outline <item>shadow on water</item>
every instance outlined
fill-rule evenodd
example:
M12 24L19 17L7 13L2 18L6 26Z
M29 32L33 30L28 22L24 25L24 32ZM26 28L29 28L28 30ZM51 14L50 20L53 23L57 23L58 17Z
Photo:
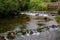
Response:
M23 15L13 17L15 18L7 19L9 18L5 19L0 19L0 33L1 33L12 30L16 27L14 26L18 24L21 25L25 24L27 21L30 21L30 17L28 15L23 14Z

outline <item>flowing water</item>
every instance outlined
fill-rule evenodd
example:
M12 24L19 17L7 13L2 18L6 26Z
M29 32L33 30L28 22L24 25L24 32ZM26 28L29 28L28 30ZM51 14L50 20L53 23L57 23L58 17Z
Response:
M26 33L26 35L23 35L21 33L19 33L16 35L16 38L14 38L13 40L60 40L60 28L59 27L56 27L56 28L51 28L51 27L48 30L46 28L43 29L43 32L37 32L37 30L34 31L34 30L32 30L33 31L33 34L31 35L29 33ZM27 26L27 29L37 29L37 27L39 27L37 24L39 20L32 20L30 22L27 22L28 23L26 26ZM56 25L56 24L58 24L55 20L52 21L52 20L48 22L45 22L45 25L44 26L50 26L51 23L53 26L54 24ZM19 31L20 30L20 26L19 25L18 26L16 26L16 28L13 31ZM32 16L33 15L34 16L34 19L36 17L35 14L30 13L30 14L27 14ZM42 15L43 17L44 15L46 16L47 15L50 17L48 14L44 14L44 15ZM6 36L7 33L4 34ZM52 22L53 22L53 25ZM40 15L41 16L41 15ZM52 18L52 17L51 17ZM44 23L44 22L43 23Z
M60 28L59 27L53 28L50 27L49 30L45 29L46 28L42 29L45 31L41 32L33 31L33 34L31 36L29 33L25 33L27 34L23 36L24 35L20 36L22 35L18 36L15 36L17 37L13 40L60 40ZM36 29L38 27L37 22L40 20L30 20L32 21L28 22L27 27L27 29ZM54 25L58 25L58 23L54 20L53 21L51 20L50 22L46 22L44 26L50 26L50 24ZM52 16L50 16L47 14L42 15L44 14L42 14L39 16L43 15L41 16L47 15L48 15L48 18L49 17L51 17L51 19L54 19ZM33 14L34 17L36 15L34 14ZM32 15L32 13L30 14ZM52 22L53 22L53 23L52 24Z
M35 32L31 35L27 33L27 35L23 36L15 36L17 37L13 40L60 40L60 28L48 28L50 29L43 32L42 32L38 33L40 32Z

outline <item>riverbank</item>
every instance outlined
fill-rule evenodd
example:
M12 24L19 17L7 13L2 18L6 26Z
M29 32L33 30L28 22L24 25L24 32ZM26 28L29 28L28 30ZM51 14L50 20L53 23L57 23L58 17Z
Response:
M22 25L29 21L30 21L30 17L27 15L20 15L20 16L9 19L0 19L0 33L1 33L12 30L16 27L15 26L19 24Z

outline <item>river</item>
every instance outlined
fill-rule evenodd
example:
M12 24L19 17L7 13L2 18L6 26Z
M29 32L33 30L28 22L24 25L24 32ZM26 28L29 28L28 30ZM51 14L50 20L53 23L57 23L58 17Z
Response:
M60 40L60 28L59 27L56 27L56 28L51 28L51 27L49 28L49 30L47 30L46 29L43 32L38 32L36 31L36 33L34 31L32 35L29 34L28 32L26 35L22 35L20 33L16 35L16 38L13 39L13 40ZM27 22L28 24L26 26L27 26L27 29L36 29L37 27L40 27L37 24L39 22L39 20L31 20L30 22ZM49 22L43 22L45 24L43 27L45 26L59 25L52 16L49 16L48 14L40 15L40 16L44 16L45 15L46 16L50 17L51 19L53 19L53 20L51 20ZM16 31L17 30L17 31L21 29L19 29L20 26L16 26L16 29L12 31ZM29 15L32 16L34 18L36 17L35 14L30 13L30 14L27 15ZM31 15L30 14L31 14ZM6 35L5 35L6 36Z
M28 35L26 35L22 37L21 35L20 36L18 35L18 36L16 36L16 38L14 40L60 40L60 28L56 27L56 28L49 28L49 30L47 30L45 29L45 31L44 32L41 32L39 33L38 31L37 33L33 33L33 35L30 35L27 33ZM29 22L28 23L30 23L27 25L28 26L27 29L36 29L38 26L37 23L39 20L32 20ZM47 14L49 18L54 19L48 22L44 22L45 24L44 26L52 26L52 25L59 25L52 16L50 16ZM45 13L44 15L46 15ZM33 14L34 17L34 14ZM31 13L32 14L32 13ZM41 16L41 15L40 15ZM42 15L43 16L43 15ZM34 18L35 18L35 17ZM28 35L29 35L29 36Z

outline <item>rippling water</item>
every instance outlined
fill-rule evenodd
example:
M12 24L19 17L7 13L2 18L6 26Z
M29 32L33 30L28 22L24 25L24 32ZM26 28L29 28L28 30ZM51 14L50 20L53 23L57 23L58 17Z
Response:
M50 28L50 29L40 33L39 32L35 33L34 33L31 35L28 34L24 36L15 36L17 37L13 40L60 40L60 28Z
M28 32L26 35L21 35L21 33L19 33L17 34L15 39L12 40L60 40L60 28L56 28L58 27L54 28L49 28L49 30L44 29L44 31L43 32L39 32L35 31L34 33L34 30L32 35L31 36ZM38 20L34 20L30 21L27 25L27 29L35 29L39 26L37 24ZM17 25L15 30L12 31L19 31L20 29L19 25L18 27ZM51 22L48 22L50 23L47 23L48 26ZM5 37L6 35L8 33L5 33ZM30 15L32 15L31 12ZM52 23L55 24L57 23ZM33 15L35 15L34 13ZM55 21L54 20L54 22L55 22Z
M60 40L60 28L56 27L57 28L49 28L49 30L45 29L43 30L45 31L38 33L40 32L35 31L37 32L33 32L33 34L31 35L28 33L25 35L18 34L14 40ZM36 29L38 27L37 24L37 20L34 20L30 21L28 25L26 26L28 26L27 29ZM50 21L49 24L47 23L49 26L51 23ZM52 25L55 24L57 23L53 23ZM54 20L54 22L55 22L55 21Z

